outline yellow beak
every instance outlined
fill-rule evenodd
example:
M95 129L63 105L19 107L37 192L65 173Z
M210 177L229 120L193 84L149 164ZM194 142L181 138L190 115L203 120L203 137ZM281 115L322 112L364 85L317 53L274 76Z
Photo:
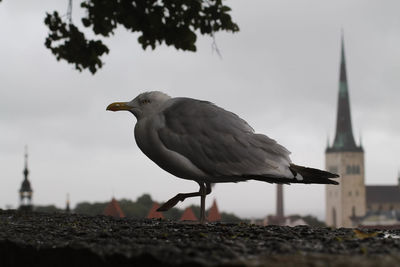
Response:
M125 110L129 110L132 108L126 104L128 103L126 102L115 102L107 106L106 110L115 111Z

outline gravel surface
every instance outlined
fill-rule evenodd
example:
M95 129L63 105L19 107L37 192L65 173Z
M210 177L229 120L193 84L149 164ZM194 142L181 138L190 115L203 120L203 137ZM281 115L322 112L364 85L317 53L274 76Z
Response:
M269 226L264 227L247 224L224 224L220 223L203 225L161 220L116 219L104 216L87 216L72 214L23 213L15 211L0 211L0 266L14 266L18 265L43 266L134 266L164 265L168 266L185 265L190 266L247 265L294 266L373 266L400 266L400 230L383 231L346 229L316 228L304 226L291 227Z

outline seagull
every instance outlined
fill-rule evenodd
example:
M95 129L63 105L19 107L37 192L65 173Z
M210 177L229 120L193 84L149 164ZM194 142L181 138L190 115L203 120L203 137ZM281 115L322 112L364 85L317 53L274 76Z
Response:
M250 180L256 180L270 183L287 184L297 183L312 184L339 184L335 181L328 178L338 178L339 175L318 169L300 166L292 163L289 156L290 152L284 147L265 135L256 133L248 123L235 114L207 101L183 97L176 97L172 98L163 92L153 91L140 94L130 102L116 102L108 105L107 110L114 111L119 111L123 110L131 112L137 119L134 131L136 143L143 153L161 168L177 177L195 181L201 186L198 192L180 193L163 204L157 211L166 211L173 207L179 202L191 197L200 197L201 203L200 223L205 224L205 196L211 193L211 185L215 183L238 182Z

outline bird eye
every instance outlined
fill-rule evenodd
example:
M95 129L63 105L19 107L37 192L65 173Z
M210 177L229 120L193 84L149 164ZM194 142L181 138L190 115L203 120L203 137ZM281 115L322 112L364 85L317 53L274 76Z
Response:
M150 103L150 100L148 99L143 99L142 101L141 99L141 104L145 104Z

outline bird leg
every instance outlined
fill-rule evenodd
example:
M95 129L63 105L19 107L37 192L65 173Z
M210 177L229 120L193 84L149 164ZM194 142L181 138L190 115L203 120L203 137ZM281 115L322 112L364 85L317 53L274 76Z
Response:
M199 183L200 187L199 194L200 192L201 201L200 218L200 223L203 224L206 222L205 209L205 203L206 195L210 194L211 192L211 187L210 183Z
M200 187L199 193L200 193L200 212L200 223L203 224L204 224L206 220L205 215L205 200L206 198L205 187L203 183L199 183Z
M211 192L211 185L210 183L206 183L198 182L201 189L197 192L187 193L180 193L175 196L169 200L156 210L159 211L166 211L170 209L176 205L179 201L183 201L187 198L191 197L200 196L201 198L201 208L200 221L201 223L205 223L205 201L206 195L210 194Z
M192 193L180 193L175 196L167 201L162 206L157 209L157 211L166 211L170 209L176 205L179 201L183 201L187 198L191 197L200 196L200 193L198 192L194 192Z

